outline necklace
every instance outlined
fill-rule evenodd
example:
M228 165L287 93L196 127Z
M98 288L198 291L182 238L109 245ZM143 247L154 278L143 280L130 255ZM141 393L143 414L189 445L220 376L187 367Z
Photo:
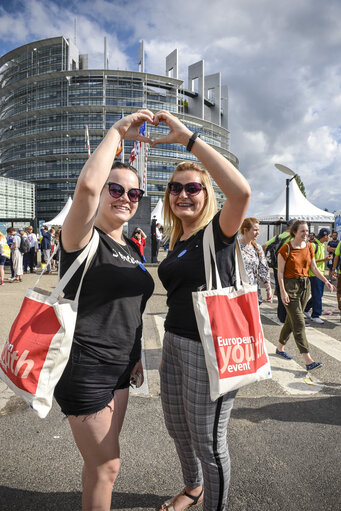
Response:
M123 246L124 245L122 245L109 235L108 235L112 241L114 241L115 244L122 249L125 254L129 257L131 257L131 252L129 250L129 245L127 244Z

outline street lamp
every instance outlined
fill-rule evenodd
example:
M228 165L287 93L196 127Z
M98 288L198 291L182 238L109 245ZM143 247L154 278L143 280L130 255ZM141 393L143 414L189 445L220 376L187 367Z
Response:
M290 178L292 179L286 179L286 217L285 219L287 223L289 220L289 192L290 182L295 178L297 174L294 171L287 167L281 164L275 164L275 167L280 171L292 177Z

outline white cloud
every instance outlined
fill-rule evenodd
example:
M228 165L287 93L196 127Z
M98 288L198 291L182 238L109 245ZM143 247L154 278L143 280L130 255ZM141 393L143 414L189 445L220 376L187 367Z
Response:
M89 53L89 67L103 67L103 36L108 36L111 68L136 69L136 51L141 38L145 41L147 72L164 74L166 55L178 47L180 77L187 84L187 66L204 58L206 74L222 71L222 83L229 86L229 121L231 149L239 159L241 169L250 181L253 190L252 209L257 211L285 186L285 178L273 167L274 163L283 163L299 173L305 185L309 198L314 197L315 204L320 208L340 209L339 196L330 186L330 179L339 179L341 164L340 148L341 18L341 4L339 0L320 2L313 0L296 0L292 2L275 2L271 0L198 0L194 3L190 0L143 0L86 0L82 2L61 0L12 0L18 7L15 12L4 7L0 10L0 32L4 47L8 48L9 40L13 48L32 40L61 35L73 37L73 19L77 16L77 42L81 53Z

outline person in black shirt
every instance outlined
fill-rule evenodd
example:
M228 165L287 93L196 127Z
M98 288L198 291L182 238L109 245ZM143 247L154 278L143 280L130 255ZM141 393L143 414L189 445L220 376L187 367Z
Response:
M208 375L192 302L192 292L202 289L205 284L205 277L202 240L205 227L212 219L218 267L223 286L232 286L235 282L235 253L236 235L248 208L251 192L247 181L230 162L193 133L173 115L162 110L154 116L154 125L164 121L170 130L169 134L151 144L183 144L203 165L207 171L194 161L186 161L177 166L166 189L164 205L165 231L169 238L169 254L159 267L159 276L167 292L167 303L169 308L165 323L165 333L160 371L161 377L161 395L166 427L175 444L183 472L185 487L177 496L162 505L161 510L184 510L203 501L203 510L224 510L227 497L230 471L230 463L226 440L226 430L236 392L228 393L214 402L210 400ZM227 198L223 206L218 213L211 177Z
M76 324L70 358L61 378L55 389L55 397L63 412L68 418L75 441L84 461L82 479L83 486L82 510L95 509L110 510L113 485L118 475L120 463L119 437L126 410L130 383L138 372L143 376L141 356L142 315L147 301L154 289L154 282L143 265L141 255L136 245L123 235L123 225L133 217L144 192L139 189L139 181L136 170L129 165L117 162L112 166L119 143L124 139L151 142L148 138L139 133L139 129L145 121L153 122L153 114L146 109L122 118L111 127L100 144L84 166L78 180L71 209L63 225L60 241L60 275L64 274L80 252L89 243L95 228L99 234L99 243L97 251L85 276L81 290ZM74 298L82 271L81 267L65 289L65 298Z

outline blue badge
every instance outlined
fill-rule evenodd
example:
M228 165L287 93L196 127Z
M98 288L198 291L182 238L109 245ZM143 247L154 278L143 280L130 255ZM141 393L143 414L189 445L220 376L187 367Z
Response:
M139 262L139 266L143 271L147 271L145 267L142 262Z
M186 249L181 252L179 254L177 257L180 258L188 251Z

